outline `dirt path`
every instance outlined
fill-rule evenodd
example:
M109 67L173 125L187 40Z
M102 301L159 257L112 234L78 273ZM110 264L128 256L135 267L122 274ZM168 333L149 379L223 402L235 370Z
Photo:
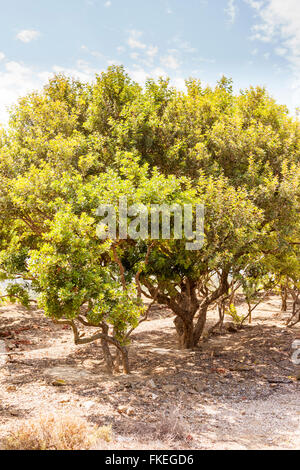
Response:
M285 328L285 316L279 315L279 299L273 296L256 311L253 324L235 333L223 333L215 336L195 351L177 351L171 313L163 309L154 309L148 322L141 325L134 335L130 353L133 373L130 377L120 375L112 378L106 375L99 345L95 344L77 347L73 344L71 330L53 324L38 311L27 312L17 306L1 307L0 312L0 354L5 345L7 355L0 355L0 438L23 419L49 412L73 413L99 425L111 424L116 438L111 447L132 448L144 446L167 448L230 449L245 449L300 448L300 415L299 382L293 379L293 365L291 361L291 345L299 329L289 330ZM180 433L172 438L165 439L165 425L168 420L179 423ZM64 380L66 385L60 387L53 385L58 378ZM210 322L214 323L214 312L210 313ZM153 444L159 438L159 444Z
M203 444L208 448L233 449L268 449L272 448L300 449L300 415L299 392L294 393L280 394L266 400L255 400L251 403L239 403L232 406L217 406L212 408L212 412L216 412L215 421L211 420L208 427L208 432L205 436ZM214 422L218 430L213 429Z

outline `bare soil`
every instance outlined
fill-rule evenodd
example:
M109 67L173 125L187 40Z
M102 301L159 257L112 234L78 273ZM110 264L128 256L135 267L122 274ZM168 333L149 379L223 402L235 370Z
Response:
M74 346L71 329L54 324L38 310L26 310L18 306L8 305L0 309L0 439L21 421L50 412L69 413L100 425L111 425L114 437L110 448L246 449L300 449L300 382L294 378L294 366L291 361L293 340L299 335L300 325L288 330L285 325L290 312L280 313L280 298L271 296L255 310L253 323L233 332L234 328L225 329L204 342L195 351L178 351L172 315L166 308L154 307L148 321L140 325L133 335L130 356L132 375L106 375L100 344L95 343L83 346ZM167 436L165 429L167 420L178 420L175 435ZM216 314L213 310L209 316L208 328L216 321Z

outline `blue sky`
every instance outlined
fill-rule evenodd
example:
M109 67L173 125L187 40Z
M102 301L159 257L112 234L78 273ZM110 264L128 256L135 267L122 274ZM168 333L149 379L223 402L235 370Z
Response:
M53 73L62 71L85 80L90 80L110 64L123 64L134 79L143 84L147 76L155 77L168 75L174 85L183 88L185 78L192 76L199 78L205 83L214 84L222 74L233 78L236 90L253 85L266 85L272 95L281 103L287 104L292 112L300 105L300 0L72 0L12 0L8 2L1 0L0 55L0 121L5 123L7 116L6 107L29 91L42 86Z

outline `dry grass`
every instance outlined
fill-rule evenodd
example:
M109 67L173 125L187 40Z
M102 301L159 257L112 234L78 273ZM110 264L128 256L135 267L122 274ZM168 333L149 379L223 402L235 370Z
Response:
M154 433L154 437L160 440L185 440L190 433L190 429L188 423L182 417L182 413L179 407L175 407L170 410L163 413L160 421L156 423L156 428Z
M100 428L91 425L79 417L55 414L43 415L38 418L22 422L16 429L12 430L9 434L3 441L1 446L3 450L87 450L95 446L97 442L109 442L111 439L111 428L106 426Z
M183 449L190 448L193 438L190 432L190 427L186 420L182 417L182 409L178 406L161 412L161 417L154 423L149 423L145 421L128 421L123 429L121 429L121 434L115 436L114 441L107 444L103 447L98 446L98 449L103 448L107 449L122 450L127 449L129 450L134 449L138 450L150 449L154 450L158 449L162 450L167 449Z

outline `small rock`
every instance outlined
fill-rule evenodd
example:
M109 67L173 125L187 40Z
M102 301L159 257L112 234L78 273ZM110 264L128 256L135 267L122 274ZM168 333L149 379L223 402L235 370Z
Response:
M135 411L134 413L134 408L132 407L128 407L127 411L126 412L127 415L130 416L134 415Z
M169 392L173 392L177 391L177 386L172 384L167 384L169 385L165 385L162 387L164 391L168 393Z
M149 382L148 380L148 386L152 388L156 388L156 385L153 379L152 378Z
M118 413L120 414L124 414L126 411L127 407L124 405L119 405L117 409Z
M195 384L194 386L194 390L199 393L207 391L207 386L202 384Z
M125 405L119 405L117 409L118 413L121 414L127 414L125 415L130 416L134 415L134 410L133 408L129 406L129 407Z
M94 405L95 407L95 402L91 401L88 401L83 404L83 405L85 409L90 410Z
M124 387L127 389L133 389L134 387L134 385L130 382L126 382L125 384L124 382Z
M237 365L235 369L236 371L240 371L244 372L242 371L248 372L246 371L251 371L254 369L250 366L244 365L238 365L238 367Z

